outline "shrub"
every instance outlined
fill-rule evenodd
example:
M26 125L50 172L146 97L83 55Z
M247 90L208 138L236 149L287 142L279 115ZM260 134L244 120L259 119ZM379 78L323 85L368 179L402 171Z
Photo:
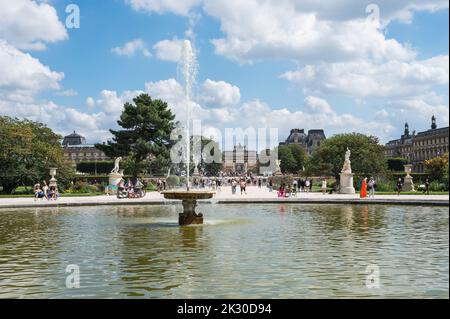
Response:
M166 180L167 186L171 188L174 187L178 186L180 183L180 179L179 177L175 175L170 175Z
M85 182L79 181L78 181L70 188L70 192L75 193L95 193L101 191L102 186L100 184L92 185Z

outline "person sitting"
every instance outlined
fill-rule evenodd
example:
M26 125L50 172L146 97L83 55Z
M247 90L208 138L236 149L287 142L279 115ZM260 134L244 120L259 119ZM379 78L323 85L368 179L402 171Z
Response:
M41 199L44 200L42 199L46 196L45 195L42 189L41 190L41 185L38 183L34 185L34 194L35 194L34 198L35 202L37 199Z
M57 198L57 194L56 187L54 186L50 186L49 191L49 192L48 196L49 200L56 200Z

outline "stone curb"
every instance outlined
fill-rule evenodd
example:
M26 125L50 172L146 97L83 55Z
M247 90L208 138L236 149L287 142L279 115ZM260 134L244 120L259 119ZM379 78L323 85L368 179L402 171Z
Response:
M449 207L449 200L410 200L404 199L400 200L386 199L370 199L372 200L364 199L330 199L326 200L320 199L294 199L230 199L208 200L202 200L198 203L211 204L340 204L363 205L391 205L414 206L430 206ZM119 205L123 206L144 205L157 205L178 204L182 203L177 200L148 200L146 201L139 200L135 201L127 201L97 202L63 202L45 203L39 204L35 203L25 204L16 204L0 205L0 209L33 208L46 208L98 206L115 206Z

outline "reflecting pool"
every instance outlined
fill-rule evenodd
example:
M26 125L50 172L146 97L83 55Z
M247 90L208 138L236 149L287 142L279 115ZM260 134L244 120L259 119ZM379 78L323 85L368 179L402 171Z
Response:
M412 298L449 298L449 209L444 207L424 207L341 205L297 205L281 204L249 205L200 204L198 210L205 214L205 225L178 227L178 215L182 205L148 206L113 206L0 210L0 298L303 298ZM73 274L69 265L76 265L79 269L80 288L68 288L65 281Z

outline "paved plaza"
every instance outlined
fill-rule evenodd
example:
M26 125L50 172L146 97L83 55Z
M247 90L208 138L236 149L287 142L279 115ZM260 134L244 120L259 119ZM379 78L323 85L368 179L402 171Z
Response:
M212 200L207 200L204 202L235 203L272 203L276 202L297 203L365 203L419 205L423 204L428 205L448 205L449 201L449 195L424 195L420 193L416 195L376 195L374 199L360 199L359 194L351 195L333 194L311 193L298 192L295 197L287 198L278 198L276 191L270 192L264 187L260 188L252 186L247 188L247 194L240 194L239 187L235 196L231 192L231 187L224 187L220 190L216 190L216 194ZM54 206L102 205L135 204L159 204L170 203L179 201L166 200L159 192L149 192L144 198L134 199L119 199L115 196L107 196L107 195L83 197L62 197L56 201L39 200L35 202L33 198L4 198L0 199L0 208Z

